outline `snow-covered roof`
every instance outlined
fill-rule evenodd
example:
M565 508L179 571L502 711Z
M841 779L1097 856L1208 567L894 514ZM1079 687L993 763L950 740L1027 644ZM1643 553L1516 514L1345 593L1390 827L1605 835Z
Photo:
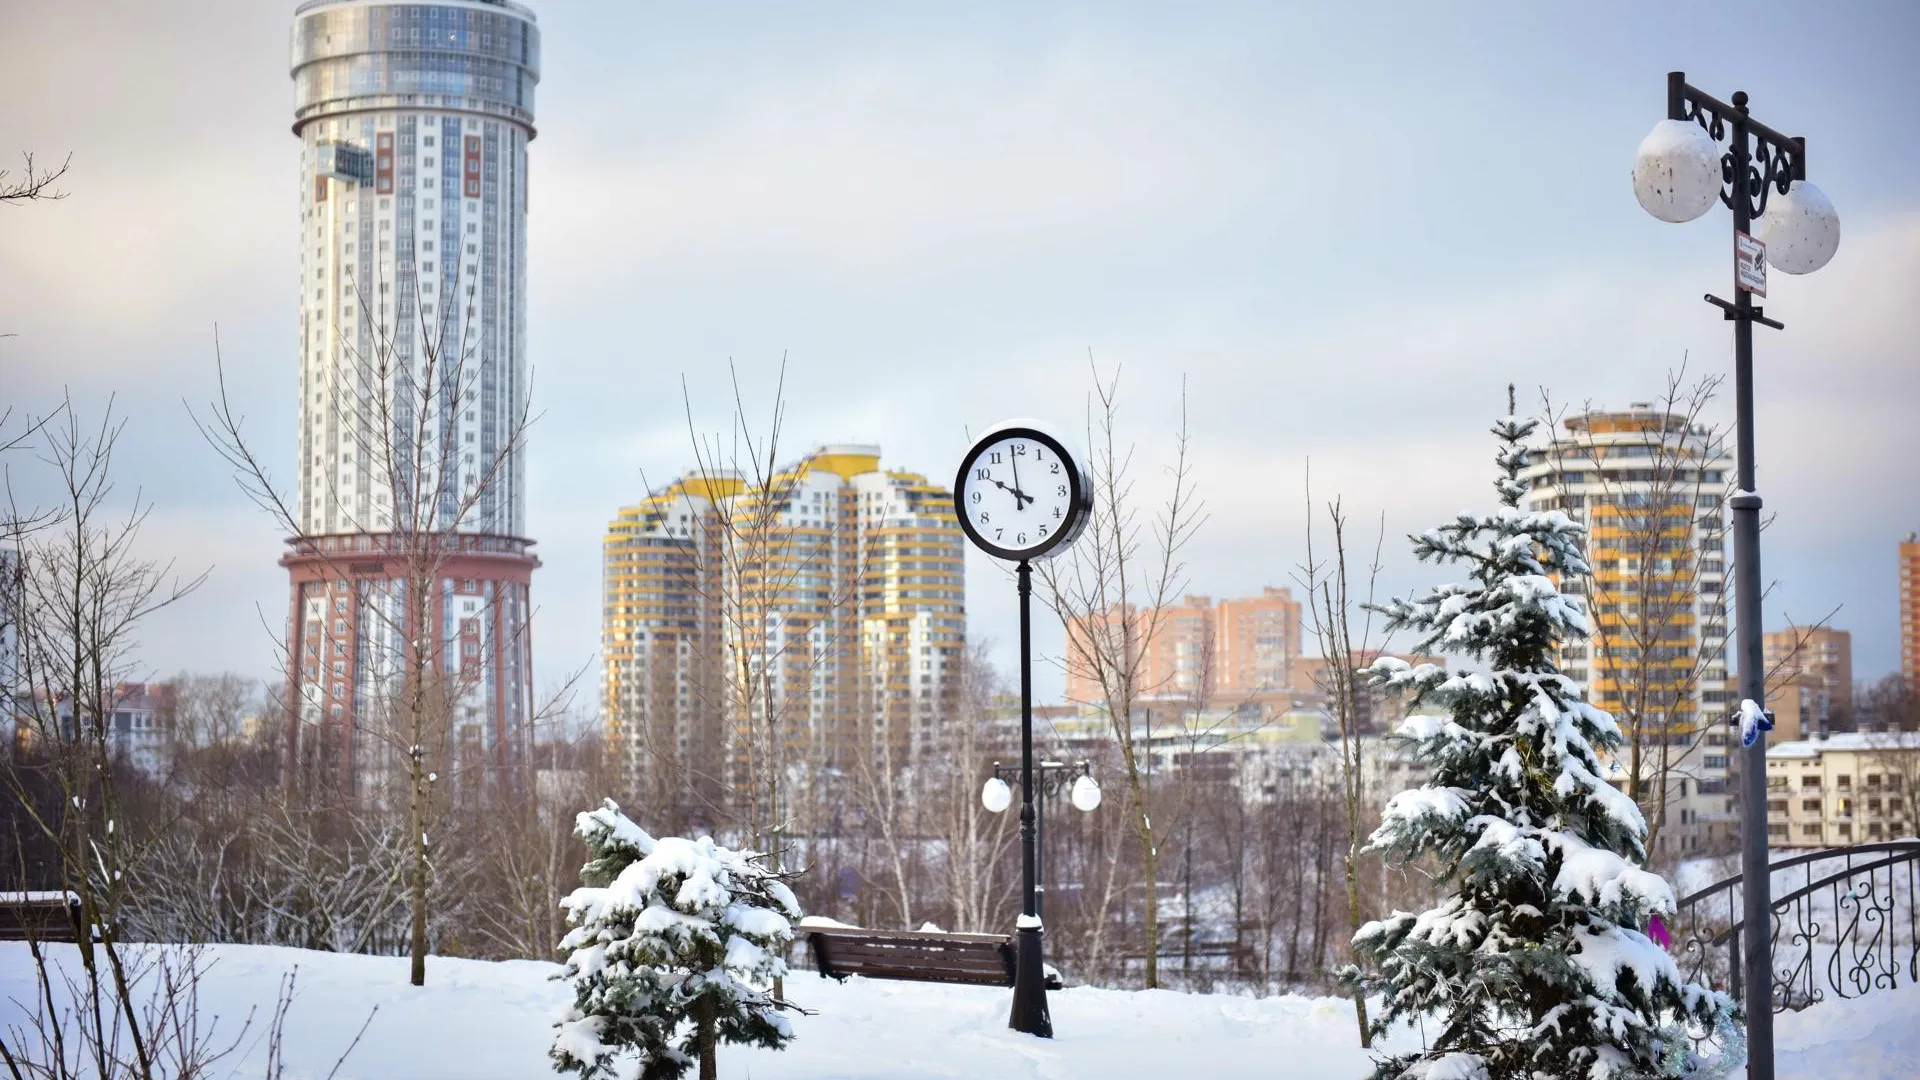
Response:
M1885 752L1891 750L1907 750L1920 751L1920 732L1863 733L1850 732L1833 734L1823 739L1810 739L1786 742L1769 747L1766 754L1770 758L1816 758L1823 752Z

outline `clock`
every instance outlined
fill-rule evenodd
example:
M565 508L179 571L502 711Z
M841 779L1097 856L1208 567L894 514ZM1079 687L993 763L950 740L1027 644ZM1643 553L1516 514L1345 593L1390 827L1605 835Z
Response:
M1029 422L1017 421L996 426L979 439L963 458L953 489L957 515L964 532L975 545L997 558L1021 562L1050 557L1075 541L1091 513L1091 480L1060 440Z

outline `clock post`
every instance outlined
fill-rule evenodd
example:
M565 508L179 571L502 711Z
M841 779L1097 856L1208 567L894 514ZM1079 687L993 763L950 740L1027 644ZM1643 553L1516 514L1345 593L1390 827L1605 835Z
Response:
M1032 562L1064 551L1085 527L1091 511L1091 481L1061 440L1030 420L998 424L974 443L961 462L953 490L954 506L962 529L972 543L990 556L1015 563L1018 594L1022 756L1020 821L1022 901L1015 937L1014 992L1009 1027L1025 1033L1052 1038L1043 967L1043 925L1038 906L1038 854L1033 751L1031 629Z
M1034 795L1031 676L1031 568L1029 560L1021 559L1016 568L1019 614L1022 760L1020 825L1019 830L1022 858L1022 911L1017 924L1015 982L1009 1026L1015 1030L1050 1038L1053 1034L1046 998L1043 965L1042 921L1038 913L1036 816Z

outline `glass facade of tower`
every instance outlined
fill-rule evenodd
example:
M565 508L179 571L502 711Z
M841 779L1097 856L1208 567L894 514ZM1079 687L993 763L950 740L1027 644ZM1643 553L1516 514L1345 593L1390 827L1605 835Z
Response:
M301 708L288 741L324 758L317 768L356 789L381 770L369 738L426 620L436 675L455 690L451 738L501 764L519 756L531 710L528 584L536 563L525 535L526 324L525 311L527 148L532 139L540 37L532 12L516 4L479 0L403 4L350 0L311 0L296 10L291 53L296 135L300 140L300 398L295 512L300 532L283 562L293 575L291 688ZM405 598L431 595L425 615Z

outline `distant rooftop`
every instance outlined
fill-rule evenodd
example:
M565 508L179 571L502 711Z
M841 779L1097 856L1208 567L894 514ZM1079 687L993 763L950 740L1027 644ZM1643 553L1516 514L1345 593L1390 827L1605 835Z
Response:
M1856 752L1882 752L1892 750L1920 750L1920 732L1859 733L1849 732L1833 734L1823 739L1806 739L1781 743L1768 748L1768 757L1795 758L1813 758L1826 751Z

